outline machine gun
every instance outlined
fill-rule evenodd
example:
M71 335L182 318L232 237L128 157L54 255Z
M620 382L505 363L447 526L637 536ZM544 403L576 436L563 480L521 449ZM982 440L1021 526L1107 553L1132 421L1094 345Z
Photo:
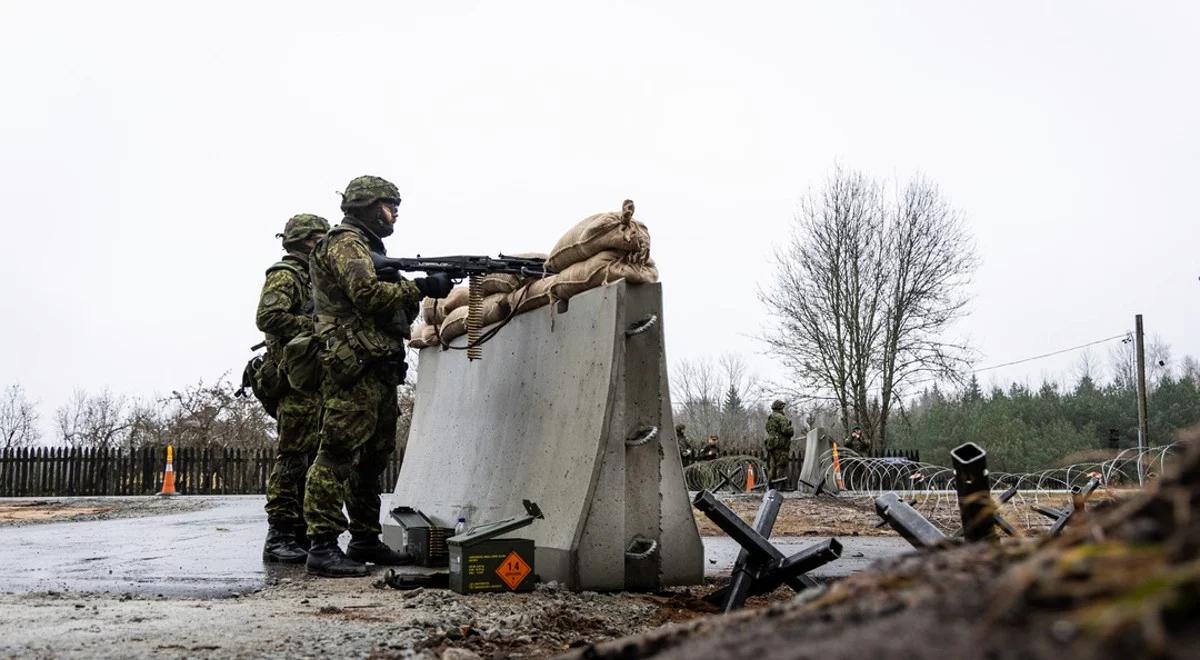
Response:
M445 273L455 282L473 277L497 273L504 273L516 275L520 277L544 277L554 273L545 267L545 259L513 257L501 254L498 258L470 255L425 258L418 256L414 258L394 258L371 252L371 258L379 280L396 281L400 272L420 271L428 274Z
M544 259L507 256L501 253L496 259L486 256L468 255L437 257L394 258L372 252L371 257L378 279L385 281L399 281L401 272L443 273L456 283L466 279L468 283L468 312L466 321L467 337L466 351L469 360L482 359L481 345L496 334L491 330L486 338L479 335L482 316L482 293L479 280L485 275L501 273L514 275L523 278L542 278L555 273L546 268ZM500 328L511 318L511 313Z

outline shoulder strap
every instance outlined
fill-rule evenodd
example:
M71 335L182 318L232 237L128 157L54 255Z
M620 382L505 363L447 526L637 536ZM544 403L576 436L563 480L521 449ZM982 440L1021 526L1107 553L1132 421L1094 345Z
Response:
M301 267L301 265L287 260L282 260L277 262L267 269L268 274L277 270L287 270L299 277L304 277L306 274Z

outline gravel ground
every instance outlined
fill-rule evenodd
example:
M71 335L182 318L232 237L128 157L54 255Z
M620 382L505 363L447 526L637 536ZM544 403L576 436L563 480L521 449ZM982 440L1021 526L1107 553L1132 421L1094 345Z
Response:
M198 497L161 497L129 496L125 497L84 497L16 498L0 499L0 527L59 522L70 522L163 515L196 511L209 508L220 498Z
M531 593L462 596L443 590L398 591L373 586L374 578L331 580L309 578L298 568L293 577L276 578L261 590L241 597L222 599L168 599L118 595L63 593L0 594L0 656L79 657L321 657L326 656L387 658L492 657L549 657L576 647L651 629L665 622L686 620L714 611L695 596L712 588L684 589L661 595L573 593L549 583Z
M155 597L151 594L106 594L54 591L0 594L0 657L291 657L550 657L582 647L677 625L704 625L705 616L716 611L701 599L728 579L710 580L706 585L651 594L573 593L552 585L541 585L534 593L463 596L440 590L399 591L374 585L382 573L364 579L331 580L308 578L301 568L272 569L262 588L232 597ZM220 505L220 498L182 497L178 498L53 498L0 501L0 526L176 514ZM776 536L896 536L892 530L877 528L871 497L815 498L787 496L775 529ZM737 512L749 521L758 507L760 495L722 497ZM783 588L770 596L750 601L750 609L778 607L792 601L792 591ZM709 537L719 532L700 515L701 532Z

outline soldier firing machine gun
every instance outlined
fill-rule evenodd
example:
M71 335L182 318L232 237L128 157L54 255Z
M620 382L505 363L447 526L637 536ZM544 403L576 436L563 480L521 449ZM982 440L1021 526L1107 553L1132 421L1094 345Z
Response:
M514 257L501 254L498 258L470 255L437 257L394 258L371 252L371 258L379 279L383 281L398 281L401 272L445 273L454 283L468 280L468 312L466 320L467 342L465 349L469 360L482 359L481 346L512 318L513 313L485 336L480 335L482 316L482 292L479 279L486 275L500 273L512 274L522 278L542 278L554 273L546 267L543 259Z

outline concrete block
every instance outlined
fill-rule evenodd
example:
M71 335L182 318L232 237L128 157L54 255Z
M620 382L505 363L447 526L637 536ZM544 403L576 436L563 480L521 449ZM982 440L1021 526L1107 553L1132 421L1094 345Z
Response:
M537 501L546 516L519 533L535 542L539 575L575 588L595 590L654 589L667 584L698 584L703 578L703 550L690 508L674 437L662 329L661 286L656 284L628 286L622 280L575 296L565 304L519 315L483 348L483 360L468 362L464 351L421 350L412 423L405 458L391 502L416 508L438 523L450 527L462 511L473 525L522 514L521 499ZM385 514L385 541L398 538ZM626 334L651 317L656 319L641 332Z
M838 492L831 474L832 461L831 457L832 443L824 428L816 427L807 432L804 458L799 479L815 486L828 472L830 475L824 487L824 491Z

